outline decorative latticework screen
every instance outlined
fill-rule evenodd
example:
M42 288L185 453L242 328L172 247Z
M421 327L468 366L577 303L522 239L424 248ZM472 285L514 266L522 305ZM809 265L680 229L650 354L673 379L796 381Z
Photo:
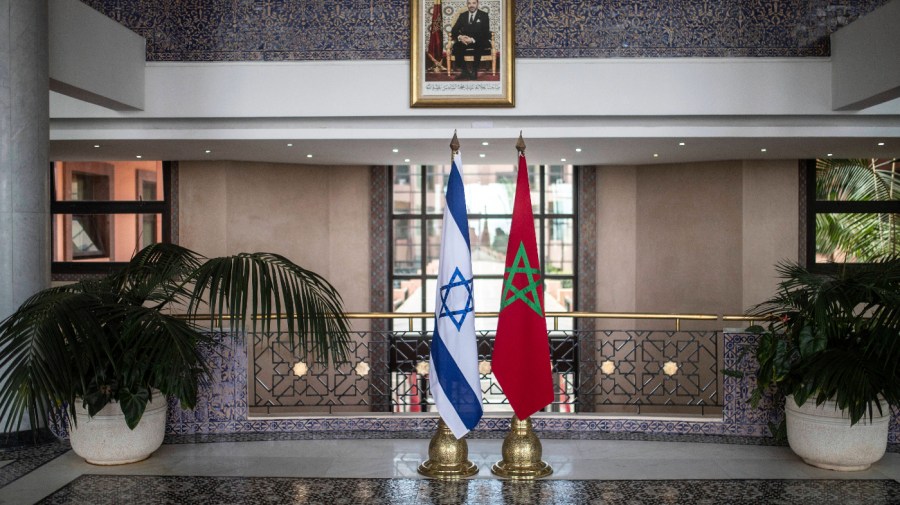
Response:
M548 334L556 395L547 411L575 413L601 412L610 413L721 414L719 333L712 331L605 331L552 331ZM277 334L254 334L249 355L252 373L248 398L251 416L285 416L321 413L408 412L428 412L434 409L428 389L430 332L379 332L367 331L353 333L348 361L329 364L316 362L309 356L299 356L291 348L286 339ZM478 332L479 369L486 411L510 411L507 401L491 372L492 332Z

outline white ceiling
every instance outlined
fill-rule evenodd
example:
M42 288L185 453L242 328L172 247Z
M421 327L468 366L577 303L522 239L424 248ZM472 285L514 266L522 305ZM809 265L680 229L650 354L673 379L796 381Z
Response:
M441 164L450 161L449 137L444 139L243 139L137 140L133 139L55 140L50 141L50 159L55 160L130 160L139 155L144 159L163 160L231 160L296 164L339 165ZM528 161L533 164L619 165L683 163L721 160L794 159L825 157L830 153L836 158L867 157L900 157L900 137L761 137L748 138L658 138L526 138ZM464 164L512 164L516 161L515 134L502 137L486 135L459 136Z

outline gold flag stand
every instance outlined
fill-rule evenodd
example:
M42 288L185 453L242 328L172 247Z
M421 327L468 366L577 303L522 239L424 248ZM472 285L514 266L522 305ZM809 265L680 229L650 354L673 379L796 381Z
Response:
M491 472L499 477L516 480L528 480L546 477L552 474L553 470L551 466L542 460L542 447L540 441L533 431L530 417L520 421L517 416L513 415L509 432L502 445L502 460L492 465Z
M444 421L440 419L436 432L430 441L428 451L429 459L418 467L418 473L424 476L437 479L458 479L472 476L478 473L478 467L468 459L468 451L466 439L457 439Z

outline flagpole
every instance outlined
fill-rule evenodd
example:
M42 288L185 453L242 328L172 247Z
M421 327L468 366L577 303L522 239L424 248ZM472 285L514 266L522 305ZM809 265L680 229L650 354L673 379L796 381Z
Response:
M523 420L514 414L511 420L509 434L505 437L502 447L502 460L494 464L491 468L491 472L498 477L515 480L531 480L546 477L553 473L552 467L542 460L542 446L540 441L533 431L530 415ZM519 158L524 158L526 146L521 131L516 146Z
M435 0L434 4L429 36L429 42L426 48L426 54L433 64L432 71L439 72L444 71L443 58L437 60L432 53L432 43L434 42L435 30L437 29L439 39L438 48L442 55L444 51L443 42L443 20L441 0ZM436 24L436 18L439 18L440 22Z
M457 439L442 417L439 417L436 432L430 441L428 449L428 459L417 468L418 473L426 477L444 480L452 480L470 477L478 473L478 467L468 459L468 450L465 438ZM451 163L461 147L455 130L450 144L451 154Z

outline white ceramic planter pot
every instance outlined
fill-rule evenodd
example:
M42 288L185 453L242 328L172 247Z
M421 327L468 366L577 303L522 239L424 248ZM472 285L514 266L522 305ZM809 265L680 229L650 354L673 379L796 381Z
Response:
M887 404L882 401L882 411L883 415L879 416L876 407L872 421L866 415L855 425L851 426L849 417L843 410L836 410L836 402L828 401L816 407L814 398L809 399L803 406L798 406L791 395L786 398L786 414L787 436L790 448L807 463L820 468L842 471L854 471L865 470L884 456L886 449L890 416L890 410Z
M77 428L70 427L69 435L73 451L90 463L98 465L117 465L140 461L147 458L161 446L164 437L167 405L165 396L157 391L153 391L153 401L148 404L144 413L134 431L128 428L125 418L118 403L110 403L93 417L89 417L87 410L80 403L76 406Z

